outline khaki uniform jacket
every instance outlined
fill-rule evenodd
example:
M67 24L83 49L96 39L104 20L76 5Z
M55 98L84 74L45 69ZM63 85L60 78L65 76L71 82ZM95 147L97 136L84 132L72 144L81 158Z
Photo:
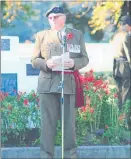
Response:
M49 71L47 68L46 64L46 60L50 59L53 56L60 56L62 53L61 41L56 31L49 29L51 30L45 30L38 32L36 38L34 51L32 59L32 66L35 68L40 69L40 73L38 79L38 85L37 89L38 93L51 93L49 92L61 93L61 89L59 89L61 78L61 74L59 74L53 71ZM67 44L66 51L69 51L70 53L70 58L74 59L75 65L74 70L78 70L84 67L88 64L89 61L85 46L83 35L80 31L73 29L66 28L66 33L67 35L71 33L73 36L73 37L67 40ZM64 93L67 94L75 94L76 92L76 86L74 76L71 74L65 74L64 77ZM45 59L39 58L40 52L43 58ZM75 48L75 52L73 49L71 48Z
M112 45L114 50L115 55L114 56L115 61L113 70L113 74L116 76L121 77L128 77L130 76L131 66L131 53L130 44L131 40L130 37L127 32L123 31L116 33L112 41ZM122 59L123 56L126 59Z

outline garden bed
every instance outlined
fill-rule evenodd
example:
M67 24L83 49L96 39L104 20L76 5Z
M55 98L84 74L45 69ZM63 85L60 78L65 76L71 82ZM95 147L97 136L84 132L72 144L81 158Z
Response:
M81 80L83 84L85 97L85 102L86 106L80 107L82 108L77 109L76 124L77 146L81 146L85 149L90 147L94 148L103 147L103 145L112 145L120 148L128 147L129 143L131 145L129 125L127 121L127 118L129 114L129 110L131 105L131 101L127 101L123 107L124 107L123 111L119 111L117 103L118 103L118 97L117 92L115 87L110 87L113 83L108 76L99 75L95 75L91 69L90 71L81 76ZM3 148L5 147L12 147L8 149L5 148L3 152L7 150L13 151L17 150L14 147L23 147L24 148L17 148L21 151L27 149L25 147L39 147L40 143L40 119L39 98L38 94L34 91L29 93L23 92L18 92L17 96L11 96L6 93L3 94L3 99L1 103L1 111L2 125L1 129L2 133L2 138L1 143ZM58 122L56 140L55 145L60 147L61 143L61 133L60 122ZM111 151L113 151L112 146L111 147ZM82 152L86 150L81 149ZM111 146L107 146L108 148Z

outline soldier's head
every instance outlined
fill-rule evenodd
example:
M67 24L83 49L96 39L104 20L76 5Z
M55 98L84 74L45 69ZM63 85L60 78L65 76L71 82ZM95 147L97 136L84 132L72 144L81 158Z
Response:
M59 6L55 6L57 7L54 7L51 9L47 11L46 16L48 19L50 25L52 29L54 29L59 30L63 28L65 24L66 18L65 12L63 8Z
M120 23L125 30L127 31L131 31L131 17L129 16L123 16L120 21Z

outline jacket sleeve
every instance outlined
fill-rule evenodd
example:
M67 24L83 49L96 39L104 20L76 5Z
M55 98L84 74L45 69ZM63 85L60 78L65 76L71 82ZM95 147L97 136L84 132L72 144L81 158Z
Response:
M75 63L74 70L78 70L83 68L84 67L89 63L89 59L87 54L84 40L83 34L81 32L80 38L80 42L81 56L78 58L73 58Z
M130 46L131 48L130 44L131 40L131 36L127 35L124 40L123 43L124 50L128 61L131 69L131 52L130 54L131 49Z
M46 60L45 59L41 57L41 47L42 39L41 41L38 33L37 33L34 47L33 55L31 59L32 67L38 69L43 70L41 71L47 72L52 71L47 67L46 63Z

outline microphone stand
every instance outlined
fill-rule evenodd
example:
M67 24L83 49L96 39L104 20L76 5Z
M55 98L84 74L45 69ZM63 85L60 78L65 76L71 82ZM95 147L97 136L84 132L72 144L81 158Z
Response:
M67 33L63 32L62 37L62 45L63 49L62 60L62 73L61 88L61 116L62 130L62 145L61 149L62 155L62 159L64 159L64 56L63 56L66 51L66 34Z

